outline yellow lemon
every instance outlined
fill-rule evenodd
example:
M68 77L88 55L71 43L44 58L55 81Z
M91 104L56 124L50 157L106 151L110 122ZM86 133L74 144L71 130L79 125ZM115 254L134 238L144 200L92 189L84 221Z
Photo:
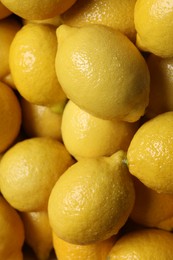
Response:
M49 107L33 104L29 102L23 98L21 98L22 118L22 125L24 130L28 137L38 137L36 136L50 137L54 138L60 141L62 140L61 133L61 123L62 119L63 107L62 106L62 111L59 113L54 113Z
M11 207L8 203L3 197L4 196L0 195L0 226L1 230L0 235L0 259L13 260L13 259L18 260L22 260L23 258L22 247L24 243L25 236L24 235L24 227L21 219L19 215L15 209Z
M158 56L163 57L173 57L173 47L172 43L173 39L172 20L173 20L173 4L172 0L137 0L135 5L134 18L135 26L137 33L137 45L141 50L146 51L153 53Z
M162 229L172 231L173 227L173 195L169 194L159 193L149 188L148 188L135 178L134 180L135 190L135 203L132 211L130 216L133 221L147 227L153 227L157 228L162 226ZM169 221L170 225L167 225Z
M62 129L62 136L65 146L71 155L78 159L85 157L109 156L119 150L127 150L130 142L134 134L139 126L139 122L131 123L114 119L112 120L106 120L93 116L89 113L81 109L70 100L66 106L63 113L62 120L61 131Z
M105 119L111 119L116 118L132 122L137 121L143 115L148 104L149 92L149 72L145 60L132 42L124 35L117 30L101 25L95 25L93 24L84 26L80 28L64 25L60 25L57 30L58 48L55 62L57 77L67 97L80 107L90 113L98 117Z
M150 91L149 104L146 111L146 117L148 118L152 118L159 114L169 111L173 111L173 87L172 89L173 81L173 58L162 58L157 56L153 54L150 54L147 60L147 64L150 72Z
M46 0L40 1L42 0L25 0L21 2L17 0L12 1L8 0L1 0L2 4L5 6L12 12L23 18L28 19L45 19L53 17L57 15L58 14L62 13L72 6L75 2L77 0L51 0L53 1Z
M123 151L119 151L110 157L103 157L84 159L77 162L72 166L68 168L55 184L50 195L48 205L48 212L50 224L56 235L65 241L76 244L88 244L97 242L108 238L117 233L125 223L131 212L134 202L135 195L134 192L134 187L125 162L126 158Z
M21 25L17 19L13 17L7 17L7 18L0 20L0 40L1 38L0 45L0 58L1 62L0 71L0 78L1 80L10 73L9 62L9 54L10 46L14 37L21 27Z
M56 236L56 235L53 231L53 244L56 255L58 259L63 260L69 260L67 259L74 260L79 260L83 259L92 260L106 260L106 258L109 252L113 246L116 240L116 236L99 242L87 245L77 245L69 243L63 240Z
M139 179L143 184L152 189L158 192L167 193L173 194L173 174L172 170L173 166L173 140L172 136L173 130L173 112L171 111L159 115L148 121L143 124L137 131L133 137L128 149L127 153L127 157L129 169L130 173Z
M52 106L60 102L65 103L66 97L62 90L57 78L55 71L55 57L57 49L57 42L56 38L55 27L50 25L35 24L31 23L22 27L15 36L11 44L10 49L10 54L9 60L12 78L17 89L21 95L23 97L30 102L35 104L42 105L47 105Z
M17 97L13 90L8 86L0 81L0 153L3 152L12 145L19 133L21 124L21 108Z
M135 40L136 33L134 23L134 7L137 0L127 0L123 1L113 0L78 0L71 8L61 15L63 23L72 26L83 26L87 24L102 24L119 30L126 35L132 40Z
M120 238L115 244L112 248L108 255L107 259L112 260L136 259L145 260L151 260L155 259L160 260L168 260L172 259L173 251L172 242L173 244L173 234L167 231L160 230L154 229L141 229L136 231L130 232Z
M0 2L0 19L3 19L12 14L13 13Z
M21 214L22 220L24 224L25 234L25 242L32 248L36 255L39 260L47 260L53 247L52 236L52 231L50 227L49 222L47 211L39 211L37 212L21 212Z
M52 189L55 183L62 173L71 165L73 161L70 155L66 150L62 143L59 142L54 139L43 137L38 137L36 138L27 139L19 142L9 149L3 156L0 163L0 183L1 191L3 195L10 204L15 208L21 211L39 211L43 209L46 209L49 196Z

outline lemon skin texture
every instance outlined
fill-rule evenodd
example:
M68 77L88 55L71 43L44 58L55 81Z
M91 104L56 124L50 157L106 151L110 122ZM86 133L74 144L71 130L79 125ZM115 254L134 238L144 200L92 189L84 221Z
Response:
M173 47L172 43L173 37L172 23L173 17L173 4L172 0L137 0L135 5L134 16L135 27L137 32L136 41L137 46L142 50L152 53L160 57L164 58L173 56Z
M61 13L62 13L72 6L75 2L75 0L65 0L67 1L61 0L55 0L51 1L47 0L42 1L38 0L26 0L22 1L10 0L1 0L2 4L6 7L12 12L23 18L28 19L40 20L44 19L51 18Z
M0 167L0 185L2 194L11 205L18 210L26 212L31 211L39 211L47 209L47 205L49 196L52 189L57 180L60 176L73 162L72 158L63 145L63 144L51 138L41 137L36 137L34 138L26 139L17 143L10 148L3 156L1 160Z
M115 260L134 259L138 259L145 260L143 259L151 260L155 259L162 260L162 259L169 260L171 259L173 254L173 250L172 245L173 237L172 233L166 231L154 229L142 229L132 232L130 232L120 238L115 244L109 253L107 257L110 260Z
M105 119L110 119L117 118L126 121L133 122L138 120L144 113L149 100L149 72L145 60L132 42L124 35L118 31L102 25L88 25L81 28L66 26L68 25L60 25L57 30L58 48L55 62L57 77L67 97L80 107L90 113L98 117Z
M109 157L102 157L95 159L84 159L77 162L73 166L68 168L56 183L52 190L49 200L48 207L48 213L51 227L57 236L66 241L75 244L89 244L106 239L117 233L125 223L133 207L135 196L133 183L129 174L128 169L124 161L124 152L120 151Z
M107 258L106 257L116 241L116 236L114 236L110 238L100 242L94 243L87 245L77 245L69 243L63 240L56 236L56 235L53 231L53 245L57 258L58 258L62 260L68 260L70 257L70 260L78 260L82 259L95 260L104 260Z
M143 124L137 131L133 137L131 142L127 151L127 155L128 165L130 173L139 179L143 184L152 189L158 192L164 193L168 193L173 194L173 176L172 172L173 166L173 140L172 136L173 126L173 112L171 111L159 115L148 121Z
M63 142L66 148L72 156L78 160L81 158L88 158L102 156L109 156L121 149L125 151L127 150L131 140L140 125L138 121L134 123L131 123L116 119L112 120L105 120L94 116L81 109L70 100L69 100L64 110L62 117L62 122L61 127Z
M9 58L9 62L11 74L16 88L21 96L31 103L39 105L52 106L58 104L62 102L64 104L66 97L57 79L55 69L55 57L57 49L57 42L55 30L55 26L47 25L30 23L23 26L14 37L10 47Z
M136 37L136 32L134 24L134 9L136 0L126 0L122 1L114 0L77 0L74 5L61 15L63 23L72 26L78 26L76 27L83 26L89 24L100 24L108 26L114 29L117 29L127 36L131 40L134 42Z

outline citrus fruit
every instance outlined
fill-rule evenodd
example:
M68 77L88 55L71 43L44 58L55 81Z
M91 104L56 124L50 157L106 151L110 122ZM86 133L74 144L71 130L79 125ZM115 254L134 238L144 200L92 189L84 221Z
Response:
M162 229L172 231L173 227L173 195L169 194L159 193L149 188L148 188L135 178L134 180L135 192L136 196L135 197L135 203L132 211L130 217L133 221L137 223L146 227L153 227L157 228L162 226ZM168 225L169 221L170 225ZM167 225L166 224L167 221Z
M65 11L74 4L76 0L51 0L53 1L45 0L42 1L38 0L32 0L16 1L18 0L13 1L5 0L1 0L2 4L5 6L12 12L23 18L28 19L45 19L53 17Z
M106 258L109 252L113 246L116 240L116 238L115 237L111 237L108 239L93 244L85 245L77 245L69 243L63 240L56 236L56 235L53 231L53 244L56 255L58 259L63 260L69 260L67 259L74 260L79 260L83 259L92 260L106 260Z
M154 229L141 229L136 231L130 232L120 238L115 244L112 248L108 255L107 259L112 260L118 259L119 260L130 259L151 260L155 259L160 260L164 259L165 260L169 260L172 258L173 250L172 246L173 240L173 234L167 231L160 230Z
M173 92L173 87L172 89L173 81L173 58L162 58L157 56L153 54L150 54L147 60L147 64L149 69L150 75L150 91L149 104L146 110L146 117L150 119L154 117L159 114L169 111L173 111L173 98L172 100Z
M172 23L173 15L173 4L172 0L137 0L135 5L134 16L135 27L137 32L137 36L136 43L141 50L149 52L161 57L173 57L173 47L172 43L173 37Z
M119 151L110 157L86 158L77 162L66 170L56 183L51 192L48 204L48 212L50 224L56 235L62 239L73 244L88 244L97 242L108 238L117 233L125 223L131 212L134 202L135 194L132 180L125 162L125 155L123 151Z
M36 212L21 212L21 217L24 225L25 233L25 242L32 248L36 255L39 260L47 260L53 247L52 240L52 231L50 227L49 222L47 211L40 211Z
M116 118L131 122L137 121L144 113L149 100L149 74L146 62L136 47L127 37L117 30L101 25L91 24L79 28L75 27L71 27L63 24L57 28L58 48L55 62L57 77L62 87L68 98L81 108L94 115L103 119L111 119Z
M15 93L10 87L5 84L1 82L0 83L0 153L3 152L12 145L19 133L21 125L21 108L17 97Z
M11 44L10 49L10 54L9 60L11 72L12 77L15 85L21 96L23 97L31 103L39 105L53 106L60 102L65 103L66 97L62 90L57 78L55 71L55 57L57 49L57 42L55 30L55 26L48 25L29 23L21 28L15 36Z
M72 26L83 26L87 24L102 24L119 30L127 36L134 41L136 34L134 23L134 7L137 0L127 0L123 1L111 0L77 0L74 5L61 15L63 23Z
M12 14L13 13L0 2L0 19L3 19L8 16Z
M4 199L2 195L0 195L0 226L1 230L0 235L0 259L12 260L13 259L17 260L21 260L23 259L22 246L23 246L25 237L24 236L24 227L21 219L17 211L9 205L9 203Z
M33 104L29 102L23 98L21 98L22 118L22 125L24 130L28 137L35 137L40 136L47 137L51 137L61 141L61 129L62 113L63 111L59 113L54 113L49 107Z
M71 165L73 161L70 155L66 150L63 144L54 139L43 137L35 137L37 138L32 138L21 141L11 147L3 156L1 160L0 167L0 183L1 191L3 195L10 204L15 208L21 211L38 211L46 209L49 196L52 189L55 183L62 173Z
M139 179L143 184L152 189L158 192L167 193L173 193L173 175L172 171L173 163L173 140L172 136L173 130L173 110L159 115L148 121L143 124L136 132L132 139L127 151L127 155L128 165L130 173Z
M13 17L7 17L7 18L0 20L0 40L1 38L0 45L0 58L1 62L0 71L0 80L2 81L4 77L8 75L10 73L9 62L9 52L12 41L17 32L21 29L21 25L17 19Z
M139 126L139 122L131 123L114 119L112 120L106 120L96 117L85 111L81 109L70 100L65 107L62 117L62 124L61 126L63 142L65 146L71 155L77 159L88 157L109 156L121 149L126 151L133 136Z

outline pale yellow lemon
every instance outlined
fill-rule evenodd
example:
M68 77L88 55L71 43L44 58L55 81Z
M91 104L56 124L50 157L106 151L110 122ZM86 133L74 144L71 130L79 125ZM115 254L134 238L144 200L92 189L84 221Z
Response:
M54 139L43 137L38 137L34 138L26 139L19 142L10 148L3 156L0 163L0 183L1 191L3 195L10 204L15 208L21 211L39 211L46 209L49 196L52 189L54 185L60 176L73 162L72 158L63 145L63 144Z
M134 134L139 126L139 122L131 123L114 119L112 120L105 120L94 116L80 108L74 103L70 100L65 107L62 117L62 124L61 126L63 142L64 142L65 146L69 152L71 154L77 159L88 157L88 158L102 156L109 156L121 149L126 151Z
M77 0L51 0L53 1L47 0L23 0L22 2L17 0L12 0L14 1L8 0L1 0L2 4L5 6L12 12L23 18L28 19L45 19L53 17L57 15L58 14L62 13L72 6L75 2Z
M0 71L0 80L1 80L10 73L9 62L9 51L11 43L14 37L21 27L21 25L17 19L13 17L7 17L7 18L0 20L0 40L1 38L0 45L0 58L1 62Z
M22 248L24 243L25 236L24 235L24 227L21 219L17 211L9 205L9 203L4 199L2 195L0 195L0 230L1 228L0 237L0 259L13 260L22 260L23 258Z
M51 137L56 139L60 141L62 140L61 131L61 124L62 118L63 108L62 106L62 111L59 112L61 113L56 113L52 111L49 107L33 104L29 102L23 98L21 98L22 118L22 125L24 130L28 137L35 137L40 136Z
M0 153L6 151L13 143L17 137L20 131L21 123L21 107L18 99L15 93L9 86L4 83L0 82Z
M5 19L3 18L7 17L13 13L0 2L0 19Z
M108 255L107 259L112 260L122 260L126 259L131 260L129 259L151 260L155 259L160 260L170 260L172 259L173 251L172 242L173 244L173 234L170 232L161 230L153 229L141 229L131 232L130 232L120 238L115 244Z
M149 188L148 188L135 178L134 180L135 190L135 203L132 211L130 217L133 221L147 227L154 227L156 228L161 227L166 230L171 231L173 228L173 194L169 194L159 193ZM170 225L167 224L170 223Z
M173 57L173 44L172 46L173 36L172 24L173 16L173 0L137 0L135 5L134 18L135 26L137 33L137 37L136 41L137 45L141 50L153 53L158 56L163 57Z
M158 192L167 193L173 194L173 175L172 171L173 163L173 140L172 136L173 130L173 110L159 115L148 121L143 124L137 131L133 137L128 149L127 154L128 165L130 173L139 179L143 184L152 189Z
M149 94L149 72L145 61L141 54L135 46L127 37L117 30L101 25L92 24L78 28L65 25L60 25L57 30L58 48L55 62L57 77L67 97L80 107L90 113L98 117L105 119L111 119L116 118L127 121L132 122L136 121L145 113L145 109L148 104Z
M48 204L48 212L50 224L53 230L57 236L66 241L75 244L88 244L97 242L109 238L113 235L118 233L121 227L125 224L133 207L135 196L133 183L126 164L126 157L124 151L119 151L110 157L86 158L79 161L74 164L66 170L56 183L51 192Z
M61 15L63 23L72 26L83 26L87 24L102 24L119 30L126 35L134 42L136 34L134 23L134 7L137 0L127 0L123 1L113 0L78 0L71 8Z
M25 242L32 248L36 255L39 260L45 260L49 259L50 253L53 248L52 235L52 231L50 227L47 211L39 211L37 212L21 212L21 217L24 225L25 233Z
M146 111L146 117L148 118L152 118L161 113L173 110L173 78L173 57L171 58L162 58L157 56L153 54L150 54L147 60L147 64L150 72L150 93L149 104Z
M100 242L94 243L87 245L77 245L69 243L61 239L53 232L53 245L57 258L61 260L85 260L106 260L106 258L109 252L115 243L116 239L116 236L110 237L110 238Z
M11 74L15 85L21 96L30 102L35 104L52 106L60 102L64 103L64 100L66 100L66 96L62 90L57 78L55 71L55 57L57 49L57 42L55 30L56 30L54 26L49 25L37 24L29 23L31 24L24 25L21 29L15 36L11 44L10 49L9 59Z

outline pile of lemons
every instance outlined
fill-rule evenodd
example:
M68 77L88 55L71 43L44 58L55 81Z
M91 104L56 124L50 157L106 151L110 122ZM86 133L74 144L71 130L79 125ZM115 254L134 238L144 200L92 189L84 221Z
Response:
M123 1L113 0L26 0L20 1L0 0L0 7L0 192L0 259L12 260L39 259L77 260L150 259L171 260L173 255L173 80L173 0L127 0Z

